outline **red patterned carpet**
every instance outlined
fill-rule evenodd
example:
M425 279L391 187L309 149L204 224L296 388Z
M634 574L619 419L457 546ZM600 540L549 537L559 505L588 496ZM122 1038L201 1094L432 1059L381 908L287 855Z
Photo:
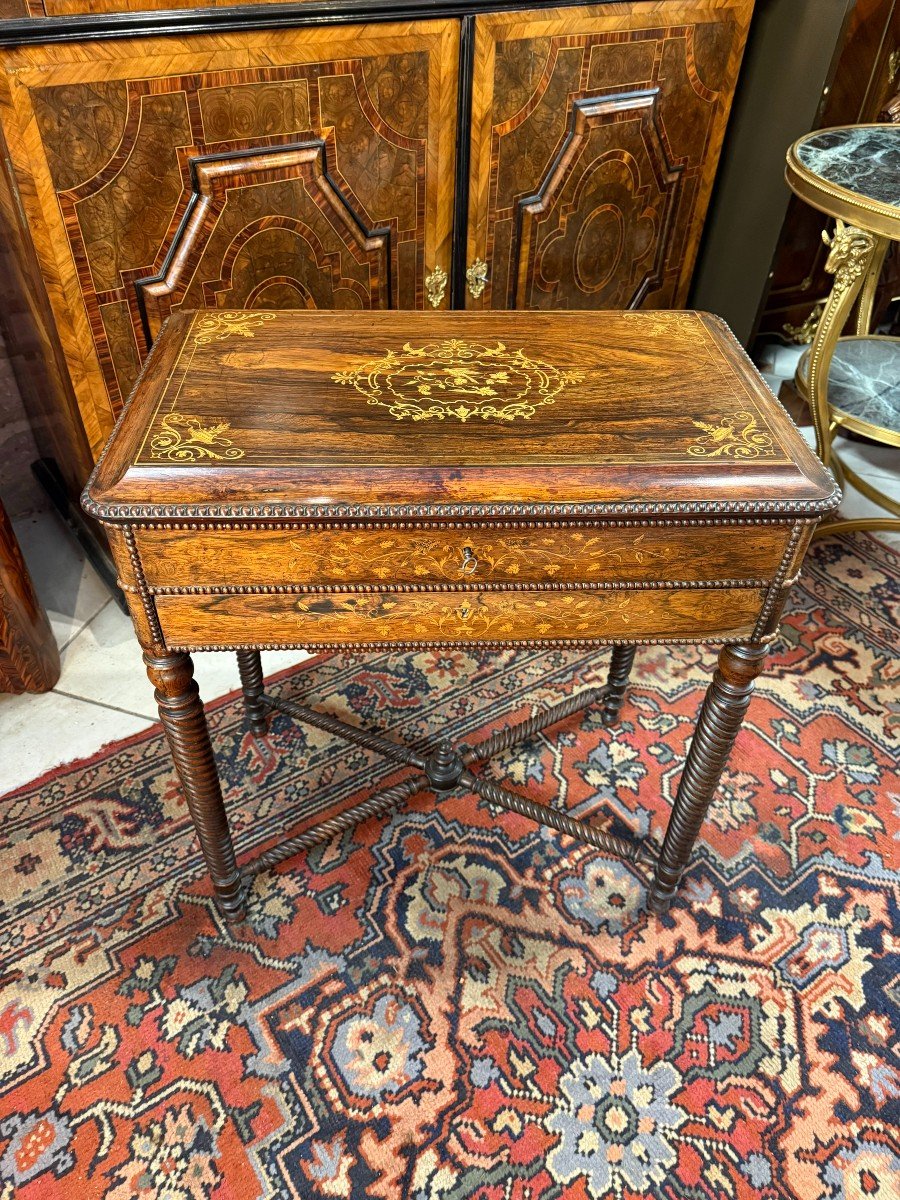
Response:
M675 908L661 921L642 911L642 885L619 864L509 814L496 819L469 795L417 802L257 879L248 922L231 936L217 918L160 733L151 731L3 799L0 831L3 991L0 997L0 1198L103 1197L107 1200L252 1200L257 1197L447 1200L723 1200L895 1200L900 1194L900 930L898 926L898 555L861 536L818 545L795 596L771 670L760 689ZM621 726L608 732L589 714L558 726L494 767L505 780L580 814L601 813L614 825L644 831L669 805L712 655L694 648L641 650ZM460 653L317 659L277 683L278 689L416 743L445 726L467 737L603 676L605 659L549 651L476 656ZM379 778L381 761L279 718L264 741L247 734L235 699L218 704L210 716L242 854L262 847L316 812L361 798Z

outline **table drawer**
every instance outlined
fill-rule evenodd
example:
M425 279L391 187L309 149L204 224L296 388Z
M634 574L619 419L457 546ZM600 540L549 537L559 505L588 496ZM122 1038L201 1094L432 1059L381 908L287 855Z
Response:
M297 529L138 530L138 543L146 579L153 588L373 584L459 584L493 582L636 582L736 580L769 580L775 575L791 533L787 526L675 525L663 527L586 527L386 529Z
M701 639L749 636L761 610L766 590L759 588L697 588L683 589L393 593L236 594L157 597L157 611L166 642L174 647L298 644L308 646L339 644L355 645L456 642L508 642L667 638Z

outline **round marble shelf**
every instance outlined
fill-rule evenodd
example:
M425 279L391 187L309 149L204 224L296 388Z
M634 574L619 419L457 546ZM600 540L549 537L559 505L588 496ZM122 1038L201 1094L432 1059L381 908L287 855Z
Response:
M900 126L878 125L828 129L808 136L797 143L796 152L798 160L808 171L821 179L878 202L900 208Z
M841 338L837 345L828 375L828 402L840 424L875 439L893 445L900 445L900 338L873 336ZM808 386L808 363L810 350L806 350L797 366L798 374L804 386Z
M900 238L900 125L871 124L831 128L804 135L787 152L786 181L799 197L829 215L889 238Z

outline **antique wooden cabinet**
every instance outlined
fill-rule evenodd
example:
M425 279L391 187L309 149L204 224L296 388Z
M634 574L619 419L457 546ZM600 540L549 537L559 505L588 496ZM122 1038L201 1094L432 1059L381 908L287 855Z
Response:
M0 24L0 128L4 142L5 328L29 407L71 493L82 485L167 315L178 308L614 308L682 306L685 300L754 0L647 0L500 11L497 1L387 4L357 0L158 10L158 0L0 0L8 19Z

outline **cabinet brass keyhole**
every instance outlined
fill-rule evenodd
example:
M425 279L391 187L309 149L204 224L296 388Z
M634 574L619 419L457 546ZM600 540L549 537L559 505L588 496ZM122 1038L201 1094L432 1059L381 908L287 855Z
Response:
M478 259L466 270L467 289L474 300L480 298L489 280L488 264L483 260Z
M428 300L432 307L437 308L442 302L448 281L448 274L439 265L424 278L425 289Z
M477 570L478 564L478 560L471 546L464 546L462 552L462 563L460 567L461 573L465 575L472 575Z

